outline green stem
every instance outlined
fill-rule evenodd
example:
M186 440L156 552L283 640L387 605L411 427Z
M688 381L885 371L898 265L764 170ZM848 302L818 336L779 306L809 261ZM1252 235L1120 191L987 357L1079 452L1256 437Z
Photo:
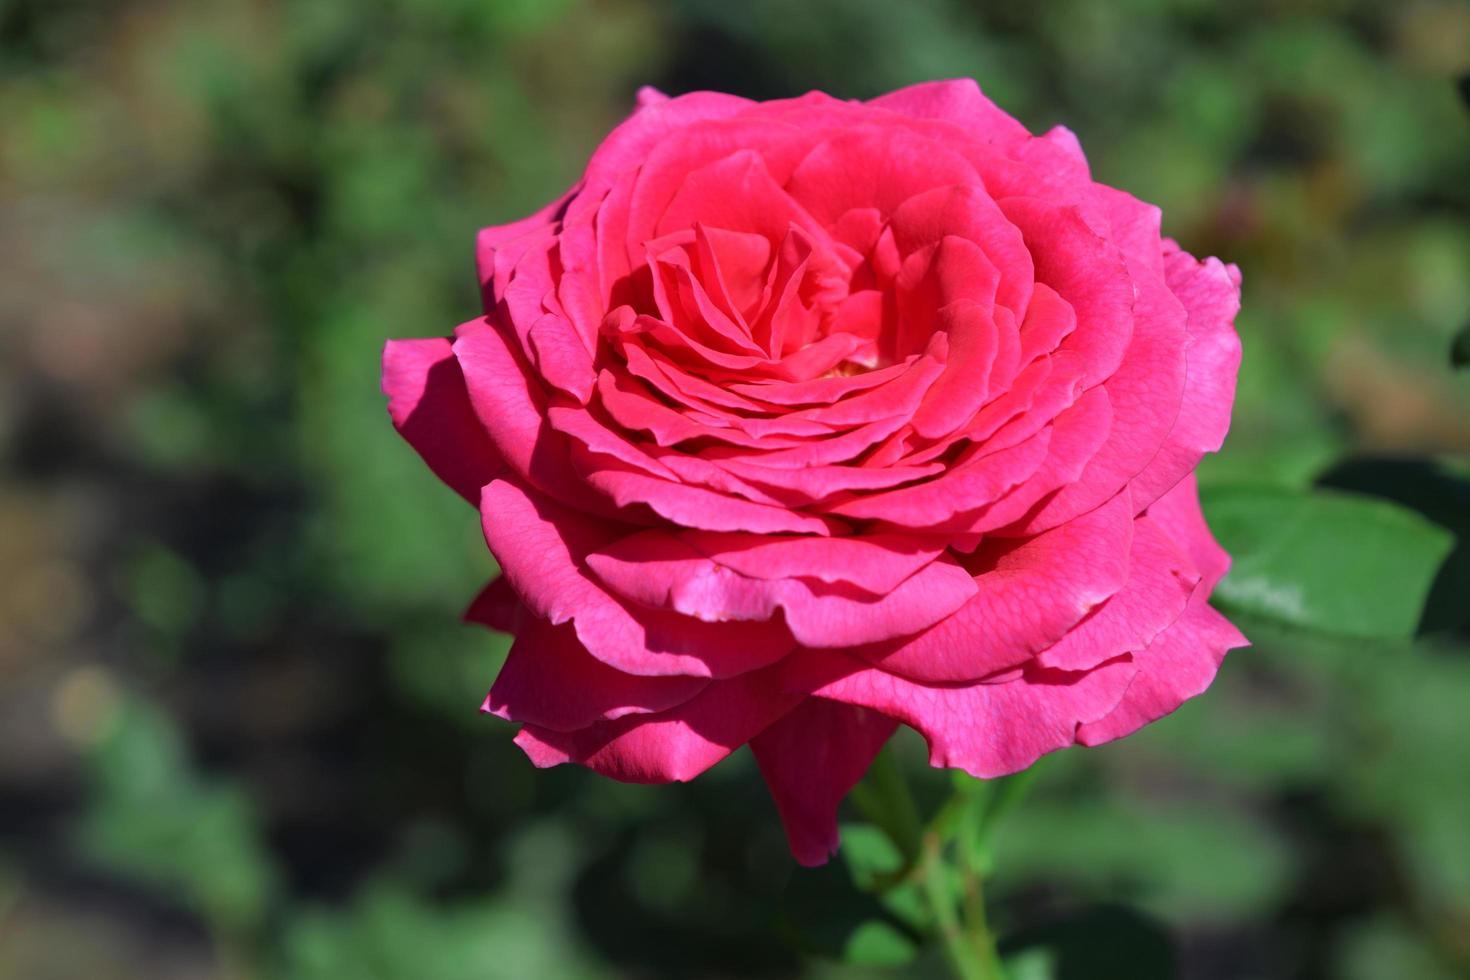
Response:
M934 921L951 969L959 980L1000 980L1003 976L985 920L977 863L968 858L976 849L966 840L958 846L961 873L965 883L964 916L958 911L946 849L956 823L963 825L966 838L978 833L980 796L967 792L958 793L947 801L926 829L903 772L890 746L884 748L871 766L867 778L856 787L850 797L863 815L887 834L904 857L904 870L894 878L918 883Z
M989 868L989 856L977 807L967 809L965 816L965 828L957 847L963 893L963 904L967 934L982 968L981 976L989 980L1000 980L1004 975L996 947L995 937L990 927L986 910L984 890L984 876Z
M925 835L924 842L923 862L919 870L920 882L934 918L951 968L960 980L998 980L998 975L987 968L986 961L980 956L956 912L953 893L945 877L946 866L942 851L943 844L939 836L932 832Z

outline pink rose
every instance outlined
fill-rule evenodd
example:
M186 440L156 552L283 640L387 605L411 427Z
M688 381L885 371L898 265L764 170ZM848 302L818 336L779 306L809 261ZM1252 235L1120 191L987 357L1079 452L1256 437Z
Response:
M1062 127L1035 138L966 80L919 85L861 104L819 94L765 103L709 92L670 98L645 89L636 112L604 141L571 191L527 219L481 232L477 251L487 313L457 327L452 338L389 342L383 364L392 420L437 475L480 509L487 543L505 573L477 598L468 617L517 635L484 709L523 726L515 739L538 767L574 761L617 779L648 783L690 779L748 742L775 799L797 860L820 864L837 847L836 807L900 722L927 739L932 763L988 778L1023 769L1047 751L1116 739L1167 713L1209 685L1225 652L1246 642L1205 600L1229 564L1201 517L1192 470L1226 435L1238 363L1239 271L1212 258L1200 262L1160 235L1160 211L1092 179L1075 137Z

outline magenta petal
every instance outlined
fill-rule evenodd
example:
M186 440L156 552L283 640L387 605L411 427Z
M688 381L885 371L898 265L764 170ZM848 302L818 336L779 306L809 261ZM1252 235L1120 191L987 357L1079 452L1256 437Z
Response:
M749 484L766 491L791 507L804 507L825 502L845 492L863 490L883 490L936 475L943 471L944 465L936 462L913 466L898 466L870 467L843 465L812 466L803 468L762 466L735 459L718 460L718 466Z
M1044 754L1076 743L1078 726L1102 718L1117 706L1137 668L1123 657L1087 672L1075 673L1029 668L1010 681L962 686L928 686L873 668L836 651L808 651L802 655L799 674L791 681L816 696L873 709L917 729L929 744L931 766L960 768L978 778L993 778L1026 769Z
M916 84L871 100L866 104L919 118L934 119L956 124L976 139L1003 147L1021 145L1030 138L1030 134L1019 122L999 108L984 95L975 80L962 78Z
M642 85L636 92L635 104L639 109L669 101L670 97L659 89L649 85Z
M897 727L896 720L872 710L818 698L807 698L797 707L751 740L751 749L778 808L793 855L800 864L811 867L824 864L838 848L837 810L842 800L866 772L870 764Z
M489 312L495 304L498 293L503 293L505 285L504 277L530 244L536 240L534 233L544 230L559 218L583 186L580 181L558 198L526 218L504 225L483 228L478 232L476 242L476 258L485 311Z
M566 319L555 314L547 314L539 317L530 325L527 336L529 351L535 362L541 376L550 384L585 404L590 400L594 377L592 357L582 339Z
M920 436L934 440L948 434L971 420L985 403L990 395L987 380L1001 344L994 317L977 304L965 302L946 308L942 313L939 321L945 328L949 344L949 354L942 374L926 394L923 402L913 414L911 424Z
M1011 310L1018 318L1025 315L1034 286L1034 264L1021 233L979 184L937 187L906 200L895 212L891 224L895 244L900 253L907 255L952 236L971 242L982 251L999 274L995 295L998 302Z
M1144 516L1135 521L1127 580L1122 589L1082 620L1055 644L1039 654L1036 661L1043 666L1066 670L1086 670L1120 655L1143 649L1156 636L1173 623L1183 612L1201 577L1190 560L1156 521Z
M621 507L644 504L655 513L678 526L715 531L743 531L757 533L812 533L826 535L841 529L841 524L816 516L808 516L779 507L744 500L706 489L654 477L619 467L609 466L587 475L587 483L604 493Z
M692 229L696 222L704 226L728 231L758 234L772 242L781 242L793 224L816 238L826 238L823 229L771 176L762 157L751 150L739 150L731 155L685 175L683 184L668 205L657 226L658 234Z
M686 530L679 535L682 540L707 557L743 575L760 579L807 578L829 583L846 582L877 595L889 592L940 555L944 549L934 543L896 534L877 534L854 537L821 538L817 537L727 534Z
M612 508L590 494L571 466L565 437L546 422L546 391L532 378L529 364L513 350L502 331L491 320L483 319L460 325L452 348L464 376L470 403L485 433L508 465L523 480L564 502L575 501L584 509L608 514Z
M732 382L729 386L730 390L774 406L822 405L831 403L855 393L885 384L906 372L915 359L910 359L864 373L845 374L794 382L771 379L757 382Z
M1188 334L1185 329L1185 310L1164 285L1131 259L1128 263L1137 286L1131 342L1117 371L1103 382L1114 411L1112 431L1078 478L1027 519L1022 530L1033 531L1055 526L1094 506L1140 474L1158 456L1178 418L1186 391ZM1152 498L1140 487L1134 497L1141 510ZM1067 343L1084 330L1084 322L1079 309L1079 326Z
M926 683L969 682L1015 666L1063 638L1089 611L1114 596L1127 581L1134 522L1126 493L1079 519L1028 540L986 539L968 564L975 572L976 594L961 609L931 629L904 641L857 648L854 654L891 673Z
M924 630L963 605L975 592L975 581L953 561L941 560L924 565L885 594L871 595L841 581L830 583L800 578L757 578L746 576L701 554L687 542L663 531L648 531L625 538L587 555L587 564L613 592L639 605L670 610L710 623L771 619L780 611L796 642L810 646L842 646L869 643Z
M1230 568L1230 557L1215 540L1204 519L1199 502L1196 476L1191 473L1147 508L1147 516L1161 528L1177 546L1186 553L1201 576L1201 588L1207 595Z
M1175 710L1185 701L1204 691L1213 680L1224 657L1229 650L1249 645L1245 637L1197 593L1182 616L1143 651L1134 655L1139 669L1121 702L1112 712L1079 728L1077 741L1086 745L1097 745L1125 736Z
M569 731L626 716L663 711L689 700L711 683L708 678L681 676L635 676L618 671L589 654L570 625L553 626L545 620L531 617L522 627L486 700L485 710L507 720L527 723L558 731Z
M881 520L906 527L920 529L940 524L965 511L977 509L991 503L1035 473L1046 459L1051 430L1045 428L1018 444L963 460L932 480L912 486L866 495L825 508L832 514L852 518Z
M389 413L395 426L439 478L472 503L478 503L480 488L504 469L504 463L473 412L466 390L465 380L447 338L389 341L384 348L382 387L389 400Z
M1110 239L1129 257L1150 273L1160 278L1164 277L1164 268L1161 229L1162 215L1159 208L1141 201L1127 193L1098 183L1093 188L1094 196L1107 215L1111 229Z
M584 178L589 186L606 187L621 173L635 169L645 162L651 150L671 134L703 120L725 118L734 115L756 104L744 98L715 92L697 92L669 99L640 102L638 108L604 140L591 157Z
M1240 340L1232 324L1239 307L1240 290L1239 275L1212 257L1201 262L1184 252L1171 251L1165 259L1168 286L1187 309L1189 345L1186 357L1186 385L1178 416L1162 449L1133 483L1140 503L1145 503L1165 492L1184 474L1192 471L1204 454L1219 449L1228 430L1241 356Z
M799 703L803 695L790 692L784 664L710 684L695 697L667 711L649 715L634 715L569 732L560 732L532 725L525 726L515 740L538 768L574 762L622 782L655 783L690 780L744 744Z
M1113 419L1113 413L1106 389L1100 386L1087 391L1070 407L1057 416L1052 425L1047 457L1022 485L992 505L959 518L950 527L980 533L1011 528L1033 509L1039 501L1074 482L1109 436Z
M1032 197L1010 197L997 202L1003 211L1020 228L1036 264L1036 280L1050 287L1075 310L1077 327L1067 336L1063 347L1079 352L1088 366L1087 382L1089 386L1109 378L1121 364L1133 333L1135 290L1123 255L1111 244L1090 229L1076 208L1061 207Z
M979 177L972 166L955 150L933 139L895 127L847 129L814 146L794 171L786 187L792 196L825 222L833 222L855 208L875 208L882 214L891 214L909 198L938 187L979 184Z
M522 622L530 617L505 576L499 575L484 587L465 611L463 618L466 623L476 623L501 632L514 633Z
M780 622L710 624L672 613L636 608L611 596L584 569L586 555L630 532L630 528L579 513L508 480L494 480L485 487L480 505L486 540L512 586L533 613L555 624L573 621L578 638L594 657L625 673L652 676L683 674L698 677L723 677L757 669L785 657L795 642Z
M1023 321L1019 329L1020 351L1020 365L1027 365L1037 358L1057 349L1062 340L1076 328L1076 316L1071 306L1052 289L1044 284L1036 284Z

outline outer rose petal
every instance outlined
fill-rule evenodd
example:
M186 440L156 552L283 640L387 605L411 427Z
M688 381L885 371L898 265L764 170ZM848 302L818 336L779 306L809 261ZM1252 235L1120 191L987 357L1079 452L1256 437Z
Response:
M1120 591L1070 629L1057 643L1038 654L1037 662L1043 666L1066 670L1086 670L1117 656L1139 650L1182 614L1201 577L1188 557L1155 520L1145 517L1135 520L1127 583Z
M712 92L697 92L662 101L652 100L644 103L601 143L589 161L584 180L588 187L598 191L607 188L620 173L640 167L654 147L666 136L701 120L730 117L755 104L749 100L736 96Z
M801 668L792 681L816 696L875 709L917 729L929 743L931 766L960 768L978 778L992 778L1024 769L1048 752L1074 744L1078 726L1102 718L1118 704L1137 668L1125 656L1087 672L1071 673L1032 668L1004 683L978 683L967 686L927 686L869 667L837 651L807 651L801 656Z
M587 564L613 592L642 606L670 610L710 623L772 619L778 612L798 643L808 646L842 646L879 641L918 632L943 619L976 593L975 581L959 565L948 559L931 562L884 594L874 596L844 582L830 583L799 578L760 578L745 576L703 555L692 546L659 530L628 537L588 555Z
M463 618L465 622L481 624L493 630L513 633L526 621L531 618L505 577L501 574L487 584L475 598L465 612Z
M975 581L979 591L963 608L936 626L906 641L858 647L853 654L889 672L927 683L970 682L1021 663L1058 640L1093 608L1118 592L1127 580L1129 548L1134 526L1129 498L1125 492L1087 516L1019 544L1001 539L994 545L983 545L970 567L981 566Z
M1214 538L1205 522L1199 501L1196 476L1192 473L1148 507L1147 516L1157 523L1188 556L1202 577L1200 588L1207 595L1230 568L1230 558Z
M580 181L561 196L530 216L504 225L482 228L477 235L476 258L485 312L490 312L506 286L505 277L533 238L533 233L546 228L559 218L581 187Z
M945 550L930 541L893 534L869 534L858 537L834 538L760 536L688 531L679 536L704 555L744 575L757 578L781 578L804 577L830 583L847 582L870 593L881 594L892 590Z
M478 503L481 487L506 468L474 414L465 387L465 381L446 338L389 341L384 348L382 388L389 399L389 412L396 428L420 455L438 477L472 503Z
M1208 687L1228 650L1248 645L1246 638L1228 621L1205 603L1210 592L1229 567L1229 558L1209 532L1199 507L1195 477L1191 474L1147 509L1147 520L1156 524L1188 555L1202 577L1183 615L1135 656L1140 671L1118 708L1105 718L1080 730L1079 741L1092 746L1123 736L1167 714Z
M577 639L571 625L553 626L545 620L533 619L523 625L482 709L507 720L528 723L559 731L569 731L626 716L662 711L691 699L712 682L705 678L678 676L644 677L622 673L591 656Z
M639 109L669 101L670 97L659 89L649 85L643 85L637 90L635 102Z
M1174 711L1185 701L1204 691L1213 680L1226 653L1231 649L1249 645L1244 636L1221 615L1209 606L1197 591L1185 613L1142 652L1135 655L1139 670L1119 705L1109 714L1078 729L1078 743L1091 746L1120 738Z
M1185 311L1162 282L1149 279L1146 270L1130 259L1128 264L1136 285L1132 338L1120 367L1103 384L1115 411L1112 432L1079 477L1028 518L1017 531L1032 532L1059 524L1097 505L1143 471L1158 454L1179 415L1187 384L1185 350L1188 338L1184 325ZM1135 504L1142 509L1152 497L1135 497Z
M575 502L581 509L609 514L613 508L589 494L570 464L565 437L550 427L546 419L546 393L532 377L529 365L515 352L500 329L485 319L462 324L452 348L463 372L470 402L487 436L512 470L523 480L563 502Z
M1199 262L1170 242L1164 259L1167 284L1188 312L1187 382L1179 415L1162 449L1146 469L1133 480L1140 504L1153 499L1173 485L1182 474L1192 471L1206 452L1218 451L1228 430L1241 354L1240 340L1232 325L1240 304L1239 272L1211 257Z
M787 664L780 664L709 685L699 695L673 709L653 715L635 715L569 732L558 732L532 725L525 726L514 740L540 768L574 761L620 781L643 783L687 781L715 764L797 705L803 696L790 692Z
M898 725L896 720L872 710L818 698L807 698L795 709L756 736L750 744L758 764L777 805L793 855L803 866L823 865L837 849L839 841L836 817L839 803L859 780Z
M777 661L793 648L794 642L781 623L706 623L673 613L639 609L608 594L583 569L587 554L629 532L627 528L575 512L507 480L494 480L483 489L481 507L486 540L508 580L532 612L557 624L573 621L578 638L593 656L626 673L652 676L667 675L722 677L749 671Z
M1024 126L984 96L975 80L965 78L916 84L873 99L867 104L920 118L930 118L954 123L968 131L973 139L1005 148L1022 145L1031 136Z

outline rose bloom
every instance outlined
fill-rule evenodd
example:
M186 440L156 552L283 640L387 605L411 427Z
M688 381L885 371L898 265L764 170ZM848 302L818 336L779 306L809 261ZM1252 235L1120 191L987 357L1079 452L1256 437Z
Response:
M523 725L515 740L538 767L575 762L617 779L644 783L689 780L748 742L775 800L797 860L821 864L837 846L836 807L900 723L926 738L932 764L995 778L1064 746L1109 742L1161 717L1209 685L1226 651L1246 641L1206 600L1229 563L1202 520L1192 470L1226 435L1238 364L1239 271L1212 258L1200 262L1161 235L1159 209L1093 180L1075 136L1060 127L1036 138L965 80L918 85L861 104L819 94L765 103L709 92L672 98L644 89L636 111L605 139L568 193L527 219L480 232L477 255L486 312L443 338L389 342L383 377L393 423L439 477L480 509L487 544L504 573L481 593L467 617L516 636L483 710Z

